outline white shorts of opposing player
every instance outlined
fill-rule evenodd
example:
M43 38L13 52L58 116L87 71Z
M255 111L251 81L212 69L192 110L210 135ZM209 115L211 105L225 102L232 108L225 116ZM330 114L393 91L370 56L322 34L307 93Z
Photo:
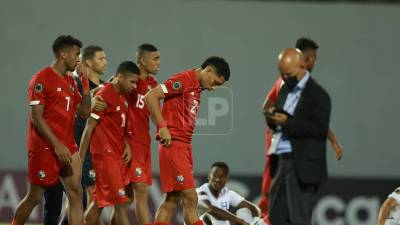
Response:
M247 208L241 208L236 211L236 216L241 219L245 221L251 225L266 225L261 218L257 217L252 217L251 211ZM231 225L229 221L227 220L220 220L216 219L216 218L208 213L205 213L200 216L200 219L204 221L208 219L212 224L213 225Z
M388 198L392 198L396 200L397 204L394 208L392 208L388 217L385 221L385 225L400 225L400 187L398 188L388 196Z
M395 221L391 219L387 219L386 218L385 223L384 225L400 225L400 224Z

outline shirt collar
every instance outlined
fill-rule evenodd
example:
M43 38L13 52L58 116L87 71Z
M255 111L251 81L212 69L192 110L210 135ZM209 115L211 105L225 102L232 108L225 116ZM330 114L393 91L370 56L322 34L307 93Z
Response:
M296 88L296 89L300 89L300 90L304 89L305 86L308 80L309 80L310 74L307 70L303 78L297 83Z

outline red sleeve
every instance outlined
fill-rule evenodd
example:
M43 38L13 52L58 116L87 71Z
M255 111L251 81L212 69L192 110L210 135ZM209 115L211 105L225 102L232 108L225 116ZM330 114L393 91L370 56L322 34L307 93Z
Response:
M28 88L28 98L29 104L30 106L37 105L44 105L46 104L47 88L49 88L44 79L37 75L35 75L30 82Z
M184 72L183 74L179 74L174 76L170 78L162 84L160 84L161 87L165 96L166 97L170 97L182 94L187 87L188 85L188 78Z
M281 87L283 83L283 80L279 77L275 82L272 88L269 92L267 96L267 99L274 102L276 101Z
M108 93L107 88L103 87L96 93L96 97L97 96L103 97L102 98L107 105L107 106L108 107L101 111L96 111L93 109L91 110L91 114L90 116L98 121L100 121L104 115L105 116L108 113L111 105L112 105L112 101L109 94Z

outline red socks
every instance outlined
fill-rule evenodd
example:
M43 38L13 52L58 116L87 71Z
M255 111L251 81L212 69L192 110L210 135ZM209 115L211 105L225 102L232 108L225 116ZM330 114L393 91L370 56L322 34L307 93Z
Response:
M172 225L170 223L156 222L155 221L154 225Z
M11 223L11 225L19 225L15 220L14 218Z
M203 221L201 220L199 220L195 222L191 225L204 225Z

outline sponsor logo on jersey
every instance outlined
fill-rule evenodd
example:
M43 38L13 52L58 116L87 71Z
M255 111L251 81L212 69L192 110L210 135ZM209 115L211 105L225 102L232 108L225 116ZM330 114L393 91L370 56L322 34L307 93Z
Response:
M184 181L184 176L182 175L178 175L176 178L177 181L182 184Z
M142 173L142 172L141 168L136 168L135 171L135 173L137 177L141 177Z
M174 88L172 89L179 90L181 87L181 83L179 81L175 81L172 86Z
M41 170L38 172L38 176L40 180L45 180L43 179L47 176L46 175L45 171Z
M43 85L41 83L37 83L37 85L36 83L34 88L36 93L39 93L43 91Z

